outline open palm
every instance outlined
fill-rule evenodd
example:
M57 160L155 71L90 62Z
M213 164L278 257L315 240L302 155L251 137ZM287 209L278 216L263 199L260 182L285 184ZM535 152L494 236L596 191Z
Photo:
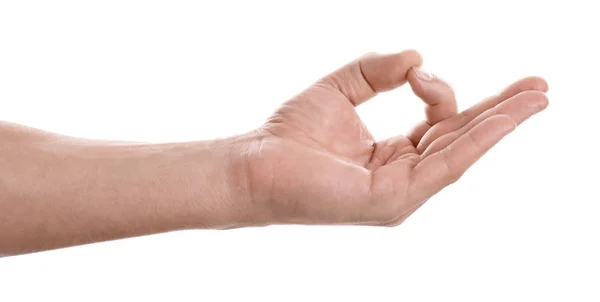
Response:
M509 86L501 92L458 114L452 89L445 82L416 68L421 65L422 58L416 51L406 51L398 54L380 55L372 54L359 58L322 79L281 106L261 129L257 142L249 153L249 179L253 201L264 205L264 222L288 223L398 225L430 197L459 178L467 168L520 123L547 106L546 81L535 77L525 78ZM426 104L426 119L415 127L407 136L399 136L376 142L355 111L355 107L381 92L396 88L408 81L413 90Z

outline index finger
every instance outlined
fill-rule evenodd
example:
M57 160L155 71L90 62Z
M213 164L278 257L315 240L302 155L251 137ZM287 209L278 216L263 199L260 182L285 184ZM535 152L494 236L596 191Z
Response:
M426 122L431 126L432 126L439 122L457 114L457 106L453 89L449 84L440 78L417 67L412 67L407 74L407 79L415 95L425 102L426 106Z

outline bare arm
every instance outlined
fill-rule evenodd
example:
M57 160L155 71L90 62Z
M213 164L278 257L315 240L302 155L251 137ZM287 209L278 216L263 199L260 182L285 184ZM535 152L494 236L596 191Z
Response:
M242 137L212 141L165 144L123 143L91 141L62 136L8 123L0 123L0 254L14 254L119 238L190 228L225 228L244 225L244 221L249 209L246 205L247 194L239 172L243 167L242 157L246 142Z
M224 228L276 224L346 224L392 226L400 224L433 195L459 179L463 173L491 148L520 124L548 106L546 81L537 77L524 78L510 85L502 91L458 113L453 91L444 81L419 69L422 59L415 50L395 54L368 55L351 62L323 78L282 105L262 127L246 135L212 141L162 144L100 142L62 136L12 124L0 124L0 254L15 254L139 235L191 228ZM355 108L380 93L397 88L407 82L426 105L424 121L407 134L376 141L357 115Z

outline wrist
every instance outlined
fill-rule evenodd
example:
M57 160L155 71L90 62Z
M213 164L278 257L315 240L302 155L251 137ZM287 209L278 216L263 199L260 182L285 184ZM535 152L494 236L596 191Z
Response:
M269 172L269 168L264 166L263 153L264 145L263 140L265 136L258 131L216 141L215 144L224 147L216 153L227 154L222 167L224 173L223 177L226 187L225 206L228 210L223 223L216 228L230 228L269 225L272 221L272 212L267 201L268 199L265 193L269 191L265 182L267 178L264 174Z

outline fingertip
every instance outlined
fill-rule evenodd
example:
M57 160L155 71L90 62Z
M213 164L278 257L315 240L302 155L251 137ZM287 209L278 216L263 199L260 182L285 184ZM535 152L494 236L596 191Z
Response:
M382 92L391 90L403 84L407 81L407 75L410 69L415 66L421 66L423 59L418 51L410 49L398 53L386 54L371 54L364 56L360 61L360 67L363 75L375 91Z
M410 61L413 62L413 68L414 66L418 67L422 66L423 62L423 58L422 56L417 50L413 49L408 49L396 54L402 56L403 56L407 58L410 58Z
M410 82L411 79L418 79L424 81L430 81L434 79L434 75L424 70L418 66L413 66L409 71L407 75L407 79L408 77ZM411 78L410 75L415 75Z
M527 103L530 108L534 108L536 112L542 111L543 110L548 106L549 102L548 98L545 92L539 91L524 91L517 95L518 96L522 97Z
M452 86L441 78L423 70L421 67L412 67L407 74L407 79L414 94L422 100L427 106L425 110L427 121L430 125L433 125L456 114L457 112L457 106L455 98L455 94Z
M532 76L531 78L535 80L537 90L545 92L548 92L549 88L549 86L547 82L544 78L537 76Z
M549 100L548 96L544 93L542 98L541 99L539 103L540 111L545 109L547 108L549 104Z
M547 92L549 88L547 81L543 78L538 76L531 76L524 78L520 81L522 84L522 89L523 91L528 90L534 90L543 92Z

